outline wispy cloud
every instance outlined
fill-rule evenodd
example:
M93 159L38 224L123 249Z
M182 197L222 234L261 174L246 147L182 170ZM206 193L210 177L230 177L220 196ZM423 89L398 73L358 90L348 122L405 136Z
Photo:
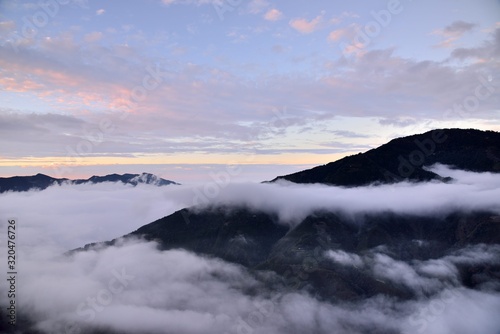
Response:
M269 21L277 21L283 18L283 13L277 9L274 8L269 10L264 14L264 18Z
M4 92L20 92L32 94L45 103L58 103L58 114L70 113L92 129L98 129L103 118L109 120L119 131L106 134L103 144L95 147L95 153L155 153L190 150L214 153L218 148L219 153L243 150L242 142L257 139L255 148L269 144L276 132L269 133L269 127L280 126L280 138L292 138L303 132L304 138L312 131L331 136L330 130L321 126L339 116L379 118L382 125L395 124L401 120L415 122L414 112L427 119L443 120L446 111L475 92L477 87L486 84L491 86L479 88L486 93L495 88L497 75L491 71L499 41L496 37L499 32L493 32L480 48L469 52L489 61L464 67L456 72L445 63L402 58L390 50L369 51L353 61L335 60L321 68L322 76L304 76L299 80L292 80L293 76L266 74L255 79L263 84L251 84L237 73L211 66L177 62L154 63L151 59L144 59L134 47L119 45L85 48L77 44L74 39L65 35L42 41L39 49L20 47L17 54L7 46L0 47L0 64L4 70L0 83ZM55 125L47 128L48 134L45 138L59 138L51 143L44 140L35 141L38 149L30 153L27 146L18 149L19 154L34 156L56 153L58 146L60 156L66 156L65 145L76 145L79 140L85 140L84 128L69 134ZM132 99L133 89L141 89L144 80L150 76L150 72L161 76L162 83L147 93L147 97L138 103ZM495 98L481 100L473 116L490 119L496 109ZM290 106L286 121L274 120L273 109ZM197 134L197 138L191 138L189 147L178 143L186 141L185 128ZM477 71L490 74L481 82ZM21 135L3 139L11 142L17 137L22 144ZM284 149L298 149L291 141ZM16 145L12 145L11 155L16 153ZM282 46L275 51L290 50ZM15 114L24 114L19 110L11 110ZM122 118L124 112L128 113L127 119ZM325 137L315 143L326 142ZM85 110L92 107L92 114Z
M332 24L336 25L340 24L347 18L354 18L356 19L361 17L357 14L353 12L344 11L342 14L335 16L332 18L331 18L329 22Z
M103 37L103 33L101 32L96 31L85 35L84 38L85 42L89 43L93 43L98 41L102 39Z
M265 9L269 7L270 5L269 1L265 0L250 0L247 6L248 10L249 13L254 14L258 14L262 13Z
M224 2L221 0L161 0L161 1L164 5L183 4L205 5L212 4L220 4Z
M336 29L330 32L328 36L328 40L330 41L337 42L343 39L349 40L353 40L361 27L359 24L353 23L345 27Z
M444 38L444 40L434 46L441 48L450 48L455 46L455 42L459 40L465 33L469 32L474 29L477 25L476 24L462 21L456 21L451 24L447 26L443 29L436 30L432 32L432 34L440 36Z
M312 20L308 20L305 18L297 18L290 20L289 25L297 31L303 34L309 34L313 32L319 28L321 23L323 22L324 12L313 19Z

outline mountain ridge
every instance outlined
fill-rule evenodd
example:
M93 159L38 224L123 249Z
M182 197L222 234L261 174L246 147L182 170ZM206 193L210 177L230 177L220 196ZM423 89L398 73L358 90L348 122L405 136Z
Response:
M20 192L34 190L43 190L53 185L72 184L76 185L85 184L96 184L106 182L120 182L124 184L130 184L134 186L141 184L150 184L158 186L175 185L180 185L173 181L167 180L150 173L134 174L110 174L103 176L93 176L87 179L80 179L54 178L44 174L39 173L31 176L16 176L4 178L0 178L0 193L7 192L7 191Z
M425 169L426 167L439 163L452 166L459 169L476 172L500 172L500 133L493 131L484 131L472 129L436 129L423 133L394 139L383 145L365 152L345 157L327 164L283 176L279 176L269 182L284 180L296 183L321 183L331 185L352 187L383 183L392 183L404 181L421 182L436 180L445 182L450 180Z
M67 254L121 244L122 240L137 239L156 242L160 250L182 249L204 256L218 258L241 265L256 272L273 271L283 278L283 284L291 286L293 290L306 288L309 292L324 300L356 300L382 294L401 299L415 298L415 294L404 286L394 286L378 280L356 267L349 270L327 258L326 253L330 251L341 252L357 257L366 256L378 249L382 249L395 260L407 262L436 260L464 247L500 244L500 217L496 213L487 211L465 212L456 211L442 216L424 216L412 214L382 213L366 214L362 217L363 223L334 211L316 211L304 218L298 225L291 227L279 221L275 215L244 207L213 206L202 210L194 208L184 209L145 225L126 235L106 242L92 243L71 251ZM466 264L460 265L460 280L471 288L480 283L475 283L475 277L500 271L500 263L493 268L476 267Z
M277 273L292 290L302 289L305 285L309 292L326 300L354 300L382 294L401 299L415 298L415 292L402 285L395 285L376 279L367 267L347 267L328 258L328 252L346 257L369 260L373 257L388 256L392 259L410 264L414 261L433 261L470 246L500 244L500 216L494 211L470 211L457 209L442 215L386 212L365 213L358 217L349 217L337 211L321 210L310 213L296 225L278 220L277 215L243 206L216 205L203 208L197 207L186 208L141 227L125 236L103 243L89 244L75 251L79 251L116 244L119 239L138 238L157 242L160 249L165 250L181 248L195 253L218 258L241 265L257 272L269 270ZM481 172L500 172L500 135L492 131L446 129L429 131L423 134L394 139L381 147L325 165L297 173L299 177L288 181L310 182L348 186L372 184L385 184L400 181L422 182L450 180L424 168L435 163L453 164L456 168ZM490 280L495 272L500 272L500 263L491 268L465 264L457 265L461 282L472 289L484 279ZM412 163L413 169L404 170L407 162ZM422 163L414 164L419 156ZM393 178L394 173L400 173L399 177ZM329 173L334 170L333 178Z
M211 206L185 208L141 227L121 237L110 241L86 245L69 253L119 244L122 239L140 239L156 242L160 250L183 249L199 255L218 258L241 265L253 272L272 271L283 279L283 284L292 290L303 289L325 301L357 300L381 294L404 300L418 297L416 292L404 284L395 284L378 279L373 273L375 263L397 261L409 266L420 261L434 262L458 251L484 245L500 245L500 216L495 206L484 210L468 210L459 207L439 213L434 212L362 211L348 216L339 209L325 208L310 212L298 223L280 220L277 214L243 205L215 204ZM453 165L457 168L477 172L500 172L500 133L490 131L446 129L395 139L378 148L325 165L301 172L289 181L311 182L349 186L384 184L400 181L423 182L448 181L445 177L424 169L429 165L440 163ZM465 262L456 264L457 279L464 287L475 288L485 282L493 282L500 271L500 260L489 267ZM399 178L387 177L399 172ZM500 286L491 283L494 289L500 290Z

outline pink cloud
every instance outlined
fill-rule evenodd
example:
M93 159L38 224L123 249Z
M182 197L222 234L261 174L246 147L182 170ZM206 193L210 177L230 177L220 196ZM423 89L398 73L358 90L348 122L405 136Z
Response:
M44 86L37 83L32 80L26 79L16 79L12 77L2 77L0 80L0 87L7 91L20 92L26 92L36 90L40 90L44 88Z
M96 42L102 39L103 35L102 32L98 32L97 31L86 34L84 38L85 42L90 43Z
M310 21L306 19L302 18L294 19L289 22L290 26L299 32L303 34L308 34L313 32L319 28L319 26L323 19L323 14L317 16L317 17Z
M277 21L279 20L283 17L283 13L277 9L270 9L269 12L268 10L264 16L265 19L269 21Z
M334 41L334 42L338 41L343 38L343 39L354 40L361 28L360 24L355 23L353 23L343 28L336 29L331 32L330 33L328 37L328 41Z
M123 137L112 138L108 144L124 152L132 150L161 151L178 149L176 143L166 144L163 139L181 137L188 131L217 142L236 140L240 141L258 137L260 131L265 134L266 125L273 116L268 114L277 106L294 106L298 126L304 126L339 115L387 117L426 110L430 116L441 113L458 100L471 94L477 86L477 68L486 68L487 64L466 67L458 74L443 65L432 62L419 62L394 56L390 51L368 51L364 45L358 45L346 29L346 52L356 53L357 57L348 63L344 58L333 62L325 73L323 80L311 79L304 76L303 80L294 80L293 76L265 76L266 85L247 84L235 73L200 65L186 64L175 73L166 72L163 83L153 90L148 90L146 98L136 101L133 97L133 89L142 87L148 61L132 66L123 59L140 60L132 47L94 48L87 64L81 66L78 56L82 54L80 48L55 49L51 47L15 54L6 47L0 58L0 68L4 69L3 84L18 89L31 90L41 98L44 91L49 101L61 101L57 111L70 109L79 114L89 105L96 106L96 112L80 116L92 124L98 124L105 110L118 126ZM495 107L492 99L481 103L481 111L487 112ZM488 55L495 46L492 41L485 44L489 49L481 52ZM34 91L36 87L25 80L31 80L42 86L42 90ZM129 146L128 136L134 140L149 137ZM335 32L331 38L338 38L345 32ZM436 91L443 93L428 100ZM128 116L126 120L120 118L125 111ZM320 114L308 110L325 110ZM352 34L357 33L352 24ZM50 45L57 45L55 38ZM97 64L91 59L100 59ZM4 78L14 78L8 82ZM458 88L456 82L462 83Z
M331 41L337 41L344 37L346 35L347 31L344 29L338 29L331 32L330 33L328 37L328 40Z

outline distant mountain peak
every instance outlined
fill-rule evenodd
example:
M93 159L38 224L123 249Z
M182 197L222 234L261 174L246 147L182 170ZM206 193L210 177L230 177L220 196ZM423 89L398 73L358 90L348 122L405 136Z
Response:
M32 176L17 176L6 178L0 178L0 193L8 191L17 191L42 190L54 185L69 184L73 184L77 185L82 184L94 184L106 182L120 182L124 184L130 184L134 186L141 184L149 184L157 186L178 185L176 182L164 179L150 173L134 174L116 174L116 173L103 176L93 176L87 179L78 179L72 180L64 178L54 178L44 174L39 173Z
M162 179L155 175L150 173L142 173L139 175L135 176L130 180L131 182L142 183L154 184L161 183L162 181Z

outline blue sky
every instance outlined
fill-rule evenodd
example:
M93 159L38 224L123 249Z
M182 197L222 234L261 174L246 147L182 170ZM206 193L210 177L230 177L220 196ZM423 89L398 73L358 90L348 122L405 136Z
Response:
M39 172L61 177L79 177L112 172L151 172L182 182L206 181L209 171L223 170L229 164L243 165L240 179L261 180L331 161L378 146L395 137L417 133L440 127L469 127L500 131L499 95L500 83L500 1L288 1L254 0L162 0L131 1L47 0L38 2L0 0L0 176L25 175Z

